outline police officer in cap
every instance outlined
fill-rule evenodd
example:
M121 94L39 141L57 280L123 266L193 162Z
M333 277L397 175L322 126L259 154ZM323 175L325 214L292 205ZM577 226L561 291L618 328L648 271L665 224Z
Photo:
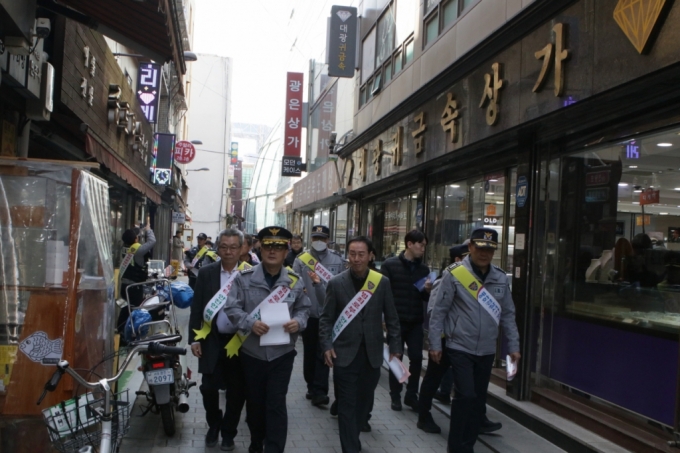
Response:
M228 355L238 351L243 366L246 382L247 418L252 440L248 453L282 453L286 444L288 421L286 405L286 396L296 354L295 343L299 332L306 328L311 303L304 290L304 283L298 275L283 266L292 234L287 229L272 226L262 229L257 235L261 243L262 263L243 271L235 278L224 309L231 323L237 327L241 334L234 337L227 346ZM261 320L263 316L261 312L274 303L287 303L290 320L283 325L284 331L290 334L290 342L278 345L261 345L261 337L269 331L269 326Z
M495 252L498 246L498 232L490 228L478 228L471 233L469 248L470 254L461 261L446 268L440 287L435 296L429 327L430 356L434 362L441 363L443 353L447 355L453 369L455 395L451 405L451 411L448 447L450 453L472 453L478 434L486 402L486 395L495 354L499 324L506 336L511 359L515 363L520 359L519 344L519 335L515 320L515 309L506 274L503 270L491 264ZM442 348L441 335L446 337L445 348Z
M185 252L185 266L188 272L189 280L189 285L194 290L199 269L203 264L203 260L210 249L207 245L208 236L204 233L200 233L197 237L197 246L192 247L191 249Z
M306 396L314 406L325 405L329 403L329 367L325 365L323 354L319 344L319 318L324 305L327 284L330 279L345 269L345 263L343 259L337 252L328 249L327 245L330 235L330 229L324 225L314 225L311 232L311 249L298 255L294 262L293 269L295 273L302 276L311 305L310 313L306 329L302 334L304 348L303 365L303 372L308 390Z

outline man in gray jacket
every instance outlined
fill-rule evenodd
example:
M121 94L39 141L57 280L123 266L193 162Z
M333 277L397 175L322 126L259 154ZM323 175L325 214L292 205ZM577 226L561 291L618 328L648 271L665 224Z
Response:
M358 453L362 450L359 435L361 426L366 419L374 398L374 392L380 377L380 367L383 362L383 316L386 329L390 361L395 356L401 357L402 349L398 318L388 277L368 268L373 243L363 235L348 241L349 269L332 278L327 287L326 301L320 320L320 341L324 351L326 364L334 369L334 377L338 407L339 435L343 453Z
M445 333L446 341L445 352L453 368L455 396L452 402L448 445L449 453L472 453L486 401L486 395L495 353L499 324L507 337L511 360L516 363L520 359L518 330L515 321L515 309L505 272L491 264L498 240L498 232L489 228L478 228L471 234L469 248L471 254L461 262L453 264L446 269L435 299L429 327L430 358L438 364L442 357L441 335Z
M319 344L319 318L324 305L327 285L331 278L346 269L344 260L337 252L328 249L327 245L330 234L329 228L324 225L314 225L311 232L311 249L298 254L294 262L293 268L294 272L302 277L306 291L311 303L310 313L306 328L301 334L304 348L303 363L303 373L308 389L306 396L314 406L325 405L329 403L329 368L324 364L323 352Z
M288 424L286 397L296 354L295 345L299 332L305 329L309 313L310 303L299 276L282 266L288 250L288 242L293 235L284 228L273 226L263 229L257 234L262 244L262 262L254 267L243 271L234 279L224 310L230 321L239 331L226 346L227 354L238 353L243 367L246 384L246 398L247 420L252 440L248 453L283 453L286 444ZM261 344L261 337L269 332L269 327L262 319L261 310L266 310L266 306L273 303L287 304L290 320L283 325L284 331L291 335L288 343L275 345Z

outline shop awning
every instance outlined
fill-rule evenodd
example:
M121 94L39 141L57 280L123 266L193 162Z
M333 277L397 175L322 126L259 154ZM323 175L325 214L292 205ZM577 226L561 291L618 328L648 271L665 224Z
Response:
M142 194L158 205L161 203L161 194L156 191L153 185L139 177L130 167L117 156L109 151L102 145L90 134L86 134L86 152L121 178Z
M38 0L38 5L42 7L81 23L155 61L161 63L172 60L177 64L180 78L186 71L183 53L183 46L178 17L177 5L175 0L140 1L124 0Z

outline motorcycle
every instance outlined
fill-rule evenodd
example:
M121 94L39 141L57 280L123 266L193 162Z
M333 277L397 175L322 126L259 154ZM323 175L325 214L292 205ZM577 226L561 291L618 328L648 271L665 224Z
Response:
M149 390L135 392L139 396L145 396L147 404L142 413L142 417L150 412L160 414L164 431L171 438L175 433L175 410L184 413L189 411L188 397L190 388L197 384L191 380L191 372L186 365L186 359L183 355L163 353L159 354L147 351L142 357L142 364L139 368L144 374ZM130 312L130 325L132 329L132 337L131 346L135 346L155 342L168 346L176 346L182 339L178 326L169 279L153 279L145 282L129 285L126 291L131 287L144 285L145 299L137 308L128 305ZM151 315L144 317L134 316L144 321L136 325L133 318L134 311L145 310Z

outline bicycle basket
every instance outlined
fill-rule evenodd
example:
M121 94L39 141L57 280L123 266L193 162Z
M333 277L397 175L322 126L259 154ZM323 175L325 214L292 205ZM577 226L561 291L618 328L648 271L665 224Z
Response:
M101 419L104 408L104 401L102 397L97 398L93 393L86 393L76 398L65 401L43 411L44 420L47 427L51 442L55 449L63 453L75 453L82 447L90 445L99 449L102 431ZM112 425L112 452L129 429L130 421L129 415L131 407L128 397L128 389L111 395Z

